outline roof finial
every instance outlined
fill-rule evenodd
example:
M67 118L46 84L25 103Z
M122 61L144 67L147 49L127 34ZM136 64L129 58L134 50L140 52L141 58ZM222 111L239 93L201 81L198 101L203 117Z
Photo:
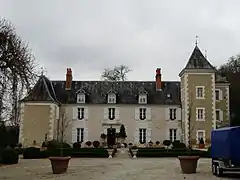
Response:
M198 36L196 36L196 40L195 43L197 47L198 44Z

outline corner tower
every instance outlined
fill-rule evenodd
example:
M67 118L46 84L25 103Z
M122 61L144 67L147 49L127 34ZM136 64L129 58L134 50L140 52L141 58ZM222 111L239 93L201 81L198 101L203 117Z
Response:
M191 143L193 146L198 144L201 137L206 144L210 143L211 132L212 128L216 128L216 116L215 87L215 76L216 70L211 64L204 56L199 48L196 43L196 45L184 69L178 74L181 79L181 91L182 113L182 121L183 135L182 140L187 144Z

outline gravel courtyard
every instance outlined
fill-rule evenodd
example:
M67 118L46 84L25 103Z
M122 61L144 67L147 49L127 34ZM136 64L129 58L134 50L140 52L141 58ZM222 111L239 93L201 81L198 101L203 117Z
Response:
M133 160L129 158L130 159L122 159L118 158L108 159L86 158L79 158L77 159L71 159L69 168L67 173L60 175L52 175L51 170L50 162L48 159L32 160L25 160L21 159L19 164L0 167L0 179L23 180L37 180L41 179L62 180L130 180L156 180L154 179L163 180L169 180L173 179L176 180L180 179L195 180L200 180L221 179L212 176L211 172L210 159L200 159L198 169L198 173L193 175L185 175L181 174L178 159L172 158L141 158Z

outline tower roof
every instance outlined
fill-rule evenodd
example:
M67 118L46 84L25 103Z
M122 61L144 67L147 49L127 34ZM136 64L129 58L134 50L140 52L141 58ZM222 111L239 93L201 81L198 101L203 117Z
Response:
M206 59L197 45L196 45L186 65L184 69L210 69L215 70L215 67L211 65L211 63Z
M181 76L183 74L184 70L209 70L214 72L215 70L216 72L216 68L206 59L197 45L197 43L187 63L185 67L179 74Z

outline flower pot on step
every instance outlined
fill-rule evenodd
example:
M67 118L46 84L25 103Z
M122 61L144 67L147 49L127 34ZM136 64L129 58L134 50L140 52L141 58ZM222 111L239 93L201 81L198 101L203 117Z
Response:
M109 157L107 158L112 158L113 153L114 149L107 149L107 150Z
M138 151L138 149L131 149L133 156L134 159L138 157L136 156Z
M181 169L184 174L191 174L196 173L197 166L199 158L199 156L178 156L178 158L180 162Z
M52 168L53 174L61 174L66 172L68 168L69 162L69 160L72 158L69 156L67 157L49 157L49 160L50 158Z
M199 148L201 149L205 148L205 144L199 144Z

